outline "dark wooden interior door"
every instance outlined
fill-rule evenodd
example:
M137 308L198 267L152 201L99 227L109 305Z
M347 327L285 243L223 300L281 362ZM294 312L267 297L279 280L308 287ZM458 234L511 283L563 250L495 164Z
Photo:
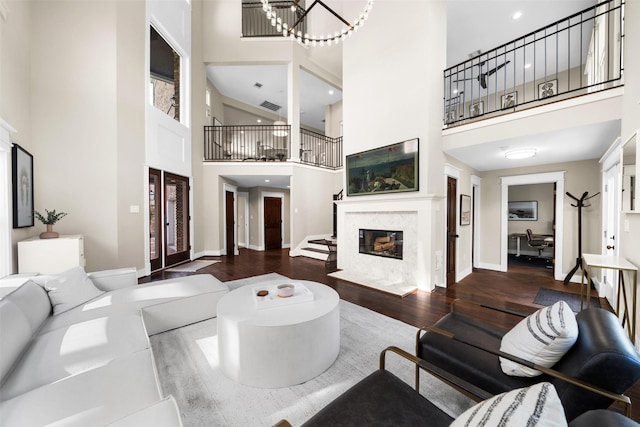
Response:
M163 229L162 225L163 221L162 198L161 171L149 168L149 247L151 271L156 271L161 269L163 264Z
M165 268L190 259L190 247L189 224L190 220L189 207L189 181L187 177L164 172L164 192L163 196L164 206L164 219L165 223L164 232Z
M226 256L235 256L235 223L234 200L234 193L231 191L226 191L225 204L225 212L226 234Z
M274 249L282 249L282 221L281 208L282 202L280 198L276 197L264 197L264 228L265 250Z
M456 260L456 241L458 236L456 232L456 216L457 202L456 198L457 190L457 179L448 176L447 181L447 220L446 218L447 239L446 280L447 287L455 284Z

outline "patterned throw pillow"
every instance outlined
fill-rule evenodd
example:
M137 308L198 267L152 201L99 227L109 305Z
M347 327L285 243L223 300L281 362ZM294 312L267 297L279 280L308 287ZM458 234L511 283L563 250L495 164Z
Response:
M525 388L513 390L493 397L477 404L466 411L453 421L450 427L475 426L488 426L519 427L523 426L548 427L563 427L567 425L563 407L554 386L549 383L544 382Z
M573 345L576 341L578 336L578 328L575 316L566 302L560 301L551 306L540 309L520 322L502 337L500 350L504 352L521 358L544 367L552 367ZM541 372L521 365L500 357L501 368L504 373L512 376L533 377L541 374Z

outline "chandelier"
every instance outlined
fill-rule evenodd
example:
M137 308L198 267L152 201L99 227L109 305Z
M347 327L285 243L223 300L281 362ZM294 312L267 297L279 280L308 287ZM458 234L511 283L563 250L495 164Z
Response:
M292 26L283 21L281 17L277 16L275 9L270 5L268 0L261 0L263 11L273 27L275 27L277 32L281 32L283 37L288 37L305 46L329 46L343 42L361 27L363 26L372 7L373 0L368 0L364 9L352 24L347 21L320 0L315 0L311 5L297 20ZM313 34L304 33L296 28L317 4L323 7L329 12L342 22L345 26L331 33L317 35Z

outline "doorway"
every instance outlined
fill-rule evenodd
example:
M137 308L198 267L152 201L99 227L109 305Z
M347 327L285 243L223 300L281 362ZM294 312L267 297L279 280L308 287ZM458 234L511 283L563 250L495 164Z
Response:
M235 199L233 191L225 190L225 207L226 241L225 248L226 246L226 256L235 256L235 210L234 208L235 204Z
M160 170L149 168L149 186L148 190L149 204L149 245L150 263L151 271L156 271L162 268L164 252L163 247L163 237L161 224L163 220L161 207L162 193L161 174Z
M555 280L564 280L562 271L563 261L564 212L564 208L563 198L565 193L564 186L564 172L549 172L545 173L523 175L506 177L501 177L501 206L500 267L500 271L506 272L508 263L508 245L510 237L508 231L508 212L509 186L525 185L530 184L556 183L556 188L554 202L555 209L554 216L555 225L554 236L554 249L555 257L553 265L553 274Z
M446 228L446 286L448 287L456 283L456 247L458 234L457 233L457 223L456 219L457 205L457 179L449 176L447 178L447 205Z
M264 232L265 250L276 249L282 249L282 199L279 197L272 197L268 196L263 198L264 210Z
M164 230L165 234L164 251L165 249L165 267L173 265L190 259L190 248L189 223L190 219L189 210L189 183L188 178L166 172L164 174L164 186L163 203L165 210L164 214L165 224Z
M617 256L619 252L620 213L623 209L620 205L622 191L621 184L622 169L621 160L621 139L618 137L600 161L602 168L602 227L603 231L601 253L610 256ZM606 297L612 307L617 299L618 275L615 270L607 269L601 269L597 274L601 277L595 277L599 295Z

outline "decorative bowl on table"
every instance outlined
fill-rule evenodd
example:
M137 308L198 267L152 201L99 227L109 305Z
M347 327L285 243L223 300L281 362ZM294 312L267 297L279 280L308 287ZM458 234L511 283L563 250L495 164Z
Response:
M293 296L295 288L293 284L282 284L277 286L277 293L279 297L284 298L290 297Z

